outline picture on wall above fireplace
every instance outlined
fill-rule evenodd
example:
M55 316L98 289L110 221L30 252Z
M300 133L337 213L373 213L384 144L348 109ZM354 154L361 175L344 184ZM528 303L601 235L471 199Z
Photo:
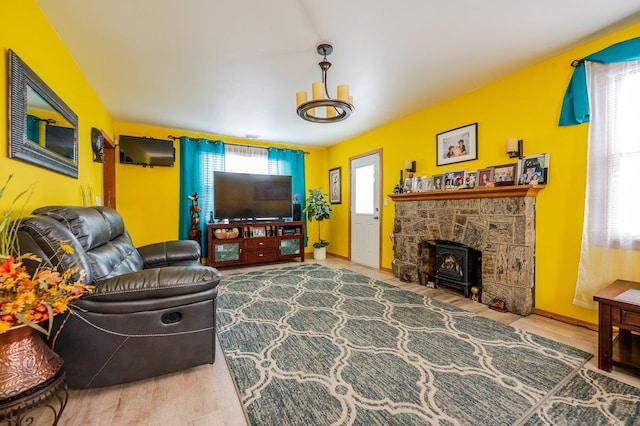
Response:
M436 156L437 166L439 166L461 162L473 160L477 159L478 127L478 123L474 123L437 134L436 137Z

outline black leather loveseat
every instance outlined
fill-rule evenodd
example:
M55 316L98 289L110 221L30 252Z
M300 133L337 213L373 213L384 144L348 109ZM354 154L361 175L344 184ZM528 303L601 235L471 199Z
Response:
M22 253L34 253L61 270L76 265L86 272L85 282L97 286L93 293L76 300L72 314L57 315L51 341L55 351L62 356L69 386L82 388L112 385L146 378L214 362L215 344L215 318L217 286L221 276L217 270L200 264L200 247L195 241L172 241L135 248L120 216L115 210L105 207L85 207L53 206L38 209L22 220L19 229L19 244ZM74 248L74 255L61 255L60 240Z

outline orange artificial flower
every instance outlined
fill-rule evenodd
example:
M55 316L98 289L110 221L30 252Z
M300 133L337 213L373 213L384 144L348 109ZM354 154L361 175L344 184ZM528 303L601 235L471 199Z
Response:
M42 260L33 254L25 254L17 257L0 255L0 333L5 333L14 326L26 324L48 335L52 325L53 315L68 311L73 300L94 290L94 286L83 284L85 273L76 267L69 268L61 275L56 266L50 268L41 264ZM41 263L31 276L23 263L26 259ZM60 252L66 254L73 254L73 248L64 242L59 242ZM49 324L48 330L38 324L48 320Z

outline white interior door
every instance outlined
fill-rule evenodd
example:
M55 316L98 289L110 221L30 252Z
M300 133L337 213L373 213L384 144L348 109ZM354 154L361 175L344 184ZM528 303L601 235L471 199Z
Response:
M350 208L351 214L351 261L375 268L380 267L380 186L381 182L380 175L380 153L369 154L352 160L350 169L351 183L351 204Z

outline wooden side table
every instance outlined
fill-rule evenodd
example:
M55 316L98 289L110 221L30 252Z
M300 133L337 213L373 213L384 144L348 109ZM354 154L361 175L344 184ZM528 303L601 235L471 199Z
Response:
M609 373L614 365L640 374L640 335L631 332L640 332L640 299L630 300L630 297L616 298L628 290L636 290L640 293L640 283L631 281L617 280L593 296L599 305L598 368ZM618 327L619 331L617 339L613 340L613 327Z

